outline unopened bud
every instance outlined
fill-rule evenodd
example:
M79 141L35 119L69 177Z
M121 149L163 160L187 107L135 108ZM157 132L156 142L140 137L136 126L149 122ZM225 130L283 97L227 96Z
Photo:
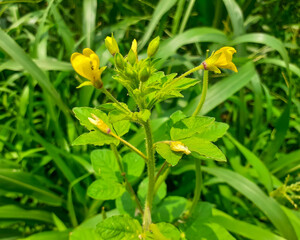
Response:
M123 70L125 66L125 62L123 57L120 53L116 53L114 58L115 64L115 65L119 70Z
M88 118L89 121L94 125L102 132L106 134L110 134L111 132L111 130L106 123L95 115L96 114L91 114L92 118Z
M127 57L129 63L133 66L136 61L136 56L133 50L131 48L130 50Z
M186 154L187 155L191 153L191 152L186 145L185 146L182 142L178 141L173 141L170 143L170 147L172 151L178 152L182 152Z
M147 67L143 68L139 73L139 79L141 82L145 82L149 79L151 72L150 74L150 69Z
M131 48L137 57L137 42L135 38L132 42Z
M148 57L153 57L156 53L159 47L160 39L159 35L158 37L157 37L150 42L148 46L147 53Z
M106 37L105 41L105 45L106 47L113 56L117 53L119 52L119 48L117 43L113 35L113 33L111 37L107 36L109 37Z

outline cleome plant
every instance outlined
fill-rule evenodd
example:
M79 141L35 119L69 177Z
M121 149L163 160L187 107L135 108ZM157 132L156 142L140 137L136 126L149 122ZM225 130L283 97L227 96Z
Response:
M224 135L228 128L228 124L216 122L214 118L199 115L205 100L208 86L209 72L221 73L220 68L229 69L237 73L237 69L231 58L236 51L231 47L224 47L214 52L198 66L179 76L175 73L167 74L156 69L156 65L160 60L154 58L160 43L159 36L152 40L147 49L147 58L139 59L137 42L135 38L127 55L123 56L113 35L105 38L106 47L114 58L114 73L113 78L123 86L134 103L130 106L120 101L107 90L101 79L101 75L107 66L100 67L100 59L91 49L85 48L82 53L73 53L71 57L72 66L77 73L86 79L78 87L92 86L102 92L111 102L100 105L95 108L83 107L75 107L73 111L76 117L88 131L74 140L73 145L81 145L92 144L101 148L90 153L93 167L98 179L90 185L87 192L90 197L99 200L115 200L119 215L107 217L103 209L103 220L97 224L96 233L99 239L173 239L196 239L191 231L193 218L199 213L198 204L201 195L202 181L201 162L207 160L226 162L226 158L220 149L213 143ZM192 160L194 164L196 179L194 194L191 201L184 200L182 208L172 213L171 219L166 220L163 214L159 204L166 193L166 180L171 168L188 160ZM180 111L173 112L159 131L154 132L155 122L151 114L157 104L168 99L184 97L181 92L200 83L200 80L187 77L192 73L199 70L203 71L202 91L200 100L191 117ZM132 126L141 128L141 137L145 142L141 145L135 146L125 139ZM168 199L174 201L183 201L178 197L172 196Z

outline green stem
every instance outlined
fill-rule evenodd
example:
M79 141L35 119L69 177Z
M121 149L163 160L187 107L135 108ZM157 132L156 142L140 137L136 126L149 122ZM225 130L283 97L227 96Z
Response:
M148 160L148 158L139 150L131 144L122 138L111 132L110 135L114 137L120 141L126 146L131 149L131 150L135 152L139 155L147 162Z
M153 139L150 123L150 120L149 120L143 124L145 130L146 140L147 155L148 159L147 165L148 177L148 190L145 204L145 208L143 222L144 230L147 231L149 230L149 227L152 222L151 216L151 212L153 199L155 180L155 160L154 156Z
M195 2L195 0L190 0L189 4L183 18L180 28L179 33L182 33L184 30L189 17Z
M201 193L202 181L201 161L202 160L196 159L195 159L195 170L196 180L194 193L194 197L192 203L192 204L187 214L188 215L192 213L197 205L200 198Z
M208 84L208 71L206 70L204 70L203 80L203 84L201 97L197 107L192 115L193 116L197 116L201 110L203 105L204 104L207 92Z
M198 70L203 70L204 68L204 67L201 63L200 65L196 67L191 69L183 74L177 78L176 78L167 85L173 84L183 78Z
M101 89L102 91L109 99L120 107L120 109L123 109L123 112L127 113L131 113L130 110L127 109L123 106L122 105L112 94L103 87Z
M122 164L121 161L119 154L115 145L114 144L110 144L112 150L117 160L117 161L121 175L122 175L127 187L127 189L131 196L135 201L138 208L142 215L143 215L143 210L140 202L137 196L127 178Z
M201 195L202 181L201 161L202 160L196 159L195 160L195 169L196 181L195 186L194 195L193 199L192 204L187 214L187 215L192 214L195 209L195 208L197 205ZM206 70L204 70L203 80L203 84L201 97L197 107L192 115L193 116L197 116L201 110L203 105L204 104L207 92L208 84L208 71Z

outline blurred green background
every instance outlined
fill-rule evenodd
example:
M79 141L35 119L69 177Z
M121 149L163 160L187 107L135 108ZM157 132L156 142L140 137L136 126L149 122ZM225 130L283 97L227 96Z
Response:
M98 239L89 233L102 218L100 212L103 205L109 214L116 214L114 201L95 201L86 196L86 189L95 178L89 157L95 146L73 147L71 142L85 130L73 116L71 109L76 106L86 106L95 107L108 101L100 91L96 91L91 87L75 89L83 80L74 71L69 62L71 54L86 47L92 48L100 58L101 65L110 67L103 74L104 85L117 98L133 107L133 103L122 86L112 79L113 69L111 56L104 46L105 37L113 33L124 56L130 48L133 39L137 38L140 56L145 56L146 45L156 36L161 36L161 45L156 57L161 58L158 68L168 73L176 72L180 74L198 65L204 60L207 48L212 51L224 46L233 46L238 50L233 59L239 70L238 75L226 70L220 75L211 74L207 99L201 113L215 118L230 125L229 134L217 143L228 158L228 164L205 163L204 189L202 199L214 204L215 223L221 225L237 239L259 239L251 228L255 226L280 236L268 239L300 239L300 214L296 211L297 198L297 189L277 189L284 184L286 177L290 175L287 185L295 184L300 181L300 147L299 36L300 2L295 0L162 0L158 1L142 0L83 0L57 0L23 1L1 0L0 5L0 163L0 239L68 239L69 232L74 232L69 239ZM190 114L197 105L201 91L201 84L184 92L184 98L169 100L156 106L153 115L153 127L156 131L175 110ZM193 166L187 162L173 169L167 180L168 195L185 197L190 200L193 196L194 178ZM143 150L142 135L137 126L132 125L130 133L125 138ZM274 202L270 194L276 198L278 209L265 207ZM196 72L193 77L201 79L201 72ZM295 229L288 233L282 229ZM73 229L83 229L82 233L77 232ZM293 204L286 196L295 200Z

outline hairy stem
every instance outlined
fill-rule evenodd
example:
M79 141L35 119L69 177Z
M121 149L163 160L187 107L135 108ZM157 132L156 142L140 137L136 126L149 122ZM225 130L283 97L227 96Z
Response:
M147 231L149 230L149 227L152 222L151 216L151 212L153 199L155 180L155 162L153 144L153 138L150 124L150 120L149 120L143 124L145 130L146 140L147 155L148 159L147 165L148 177L148 190L145 205L144 217L143 222L144 230Z

